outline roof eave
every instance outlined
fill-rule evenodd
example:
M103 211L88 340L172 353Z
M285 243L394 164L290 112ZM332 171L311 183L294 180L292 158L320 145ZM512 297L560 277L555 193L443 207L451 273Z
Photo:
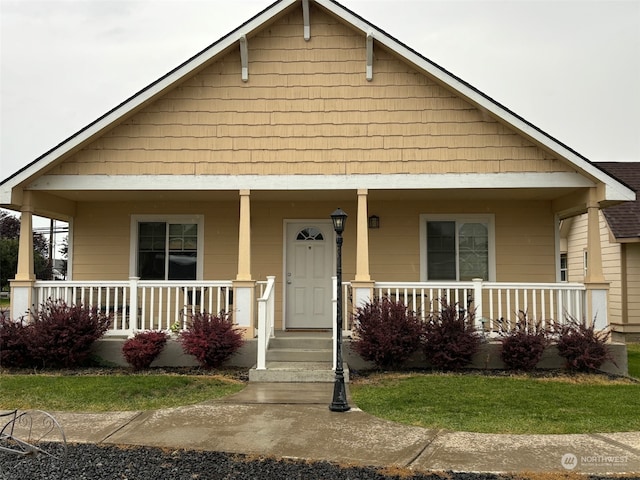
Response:
M313 0L318 4L335 14L343 18L367 35L372 35L376 41L395 52L409 62L421 69L477 106L484 109L527 137L577 166L581 170L590 176L605 184L605 201L617 202L635 200L635 193L625 185L592 164L589 160L549 135L488 96L442 67L423 56L400 41L369 23L361 17L333 0Z
M11 191L16 187L24 183L55 161L75 150L121 121L123 117L129 115L161 95L166 91L204 66L218 55L234 45L242 37L251 33L300 0L278 0L234 30L201 51L162 77L130 97L114 108L7 178L0 181L0 205L11 205Z
M372 35L376 40L477 106L485 110L532 140L573 164L583 172L606 185L604 201L615 202L635 200L635 193L614 178L593 165L590 161L462 80L333 0L313 0L317 4L361 30L364 35ZM152 100L205 65L219 54L234 45L242 37L251 33L300 0L278 0L248 21L144 89L134 95L95 121L0 183L0 205L11 205L11 192L57 160L77 149Z

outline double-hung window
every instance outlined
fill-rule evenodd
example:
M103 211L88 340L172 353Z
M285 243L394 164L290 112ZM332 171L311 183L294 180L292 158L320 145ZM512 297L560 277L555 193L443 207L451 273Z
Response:
M494 232L493 215L421 215L421 241L422 275L423 280L432 281L469 281L475 278L481 278L487 281L492 281L495 277Z
M196 280L202 277L202 221L200 217L182 216L167 217L153 216L151 217L134 217L132 221L132 230L134 234L132 239L133 261L132 269L141 280Z

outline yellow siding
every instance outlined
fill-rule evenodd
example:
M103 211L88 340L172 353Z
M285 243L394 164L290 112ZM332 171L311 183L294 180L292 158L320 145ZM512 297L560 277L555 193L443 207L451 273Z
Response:
M239 50L233 50L52 170L50 174L237 174L357 174L372 173L397 174L459 172L467 173L568 171L566 165L507 128L398 59L378 45L374 52L374 79L370 83L365 80L365 37L314 8L311 41L305 42L302 36L302 14L298 10L282 18L249 41L249 82L241 82Z
M604 279L609 283L608 304L609 323L621 323L625 320L623 313L621 248L620 244L611 241L610 233L603 215L600 211L600 236ZM587 215L585 214L573 219L573 223L568 239L568 281L581 283L585 281L584 263L583 259L587 246Z
M237 239L238 233L237 204L229 203L199 203L195 208L187 203L113 203L105 204L95 203L85 203L79 204L77 215L74 219L73 230L73 260L72 264L74 280L127 280L130 275L129 267L131 232L131 215L200 215L206 212L204 226L204 279L226 280L235 278L237 269Z
M393 202L371 200L370 210L381 217L381 229L369 230L371 269L372 279L380 281L420 281L420 214L495 213L497 281L550 282L555 280L553 214L535 214L535 210L550 211L545 202L487 202L467 201L425 202L415 201ZM238 202L162 203L109 203L81 203L74 221L73 274L74 280L125 280L129 278L130 224L131 214L204 215L204 279L229 280L235 278L237 269ZM335 202L282 202L253 200L251 205L252 219L252 275L257 281L269 275L276 275L276 318L282 318L284 220L301 219L328 219L329 213L335 209ZM343 254L343 279L350 282L355 276L356 238L356 216L352 213L345 230ZM340 202L346 212L357 212L355 199L350 202ZM530 211L528 216L520 215L519 211Z
M573 218L572 226L567 239L568 249L567 253L568 269L568 282L584 283L584 266L583 257L587 244L587 218L585 214L577 217Z
M626 256L626 297L627 319L627 323L631 324L640 325L640 243L630 243L624 245Z

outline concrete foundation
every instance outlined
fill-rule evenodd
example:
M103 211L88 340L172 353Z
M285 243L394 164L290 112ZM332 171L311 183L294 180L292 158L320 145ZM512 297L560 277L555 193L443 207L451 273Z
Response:
M153 363L151 367L189 367L198 365L194 357L185 354L175 338L171 338L160 355ZM121 366L128 366L122 354L122 348L126 338L105 338L98 341L94 344L92 353L104 363ZM482 344L480 350L473 358L470 368L483 369L504 369L505 367L500 357L500 343L496 341L491 341ZM245 368L249 369L255 366L257 357L257 340L250 339L245 341L243 347L226 362L225 366ZM607 361L602 368L604 372L621 375L628 375L627 351L625 343L610 343L609 348L615 361ZM374 364L365 361L350 348L350 339L345 339L343 345L343 355L344 361L351 371L374 369ZM558 354L555 346L549 346L545 352L537 368L542 369L564 369L564 361ZM426 361L422 352L418 351L411 358L404 367L409 369L414 368L419 369L431 367Z
M490 341L482 344L479 351L475 354L468 368L481 369L506 369L500 357L500 341ZM601 370L607 373L622 375L628 375L628 365L626 343L612 343L608 345L614 361L608 361L602 366ZM556 346L552 345L546 349L536 369L565 369L564 359L558 355ZM365 370L375 368L373 363L365 361L349 347L351 343L347 341L344 356L345 361L349 366L351 370ZM429 364L426 360L422 351L417 351L403 367L409 369L413 368L417 369L430 368Z
M113 337L99 339L93 346L92 353L99 361L107 364L119 366L128 366L128 365L122 353L122 348L127 338ZM158 358L152 363L151 367L193 367L199 365L194 357L183 352L181 344L174 338L170 338ZM243 346L227 361L225 365L231 367L237 367L250 368L255 364L257 356L257 341L253 339L251 340L246 340Z

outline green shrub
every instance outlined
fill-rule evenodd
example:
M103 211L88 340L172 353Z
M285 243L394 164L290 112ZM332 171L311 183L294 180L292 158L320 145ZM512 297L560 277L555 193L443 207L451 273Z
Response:
M539 362L546 348L550 342L550 333L540 320L534 321L528 319L526 312L520 311L518 314L518 319L513 327L506 324L503 319L498 320L501 347L500 351L501 357L507 369L523 371L529 371L534 369Z
M351 348L365 360L374 362L378 368L395 368L400 366L416 351L420 348L421 337L424 330L424 325L416 314L408 309L402 302L395 302L384 296L357 309L354 321L354 339L351 344Z
M244 343L241 330L235 328L229 315L222 312L218 315L213 315L205 312L195 314L186 330L182 331L179 336L179 340L185 353L194 356L202 367L208 369L219 367L235 353Z
M446 299L442 299L440 312L433 313L428 317L425 327L425 333L423 339L423 350L428 361L433 367L444 370L459 370L471 362L473 355L478 351L483 337L476 329L474 325L475 312L458 308L459 304L449 304Z
M162 351L166 344L168 336L165 332L159 331L146 331L144 332L139 332L125 342L122 349L123 355L128 364L136 371L149 368L151 364L158 356Z
M613 361L613 357L606 345L610 335L610 331L606 330L599 331L595 330L595 322L590 323L578 321L575 318L568 316L565 324L556 326L557 346L559 355L565 359L566 366L569 370L582 372L595 371L599 369L608 360Z

